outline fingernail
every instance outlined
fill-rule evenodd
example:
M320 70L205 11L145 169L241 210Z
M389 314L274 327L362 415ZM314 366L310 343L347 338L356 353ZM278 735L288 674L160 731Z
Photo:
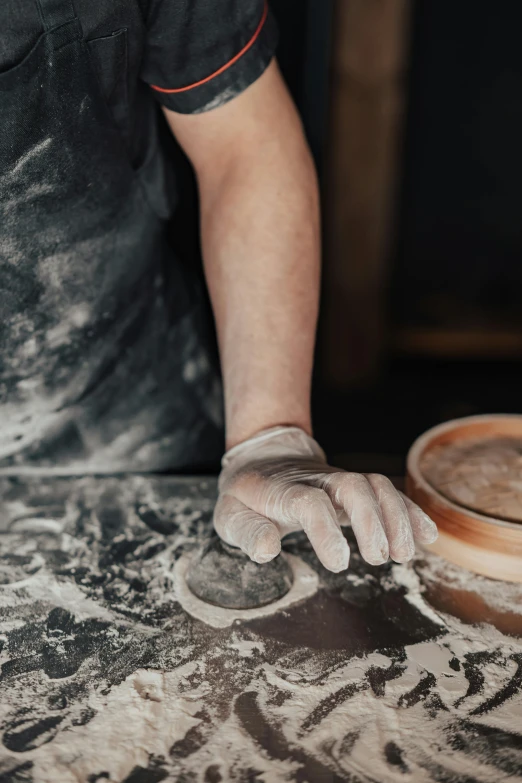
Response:
M386 540L386 544L381 546L369 556L365 556L365 560L371 565L377 566L383 564L387 562L389 557L389 548Z
M322 563L328 570L334 573L338 573L348 568L350 557L350 548L344 536L339 531L339 535L331 538L327 542L323 542L323 544L317 552Z
M427 544L431 544L435 542L438 538L439 534L438 530L435 530L432 534L425 539Z
M388 560L390 555L389 546L388 542L384 534L383 533L384 540L381 545L380 550L380 554L382 558L383 563L387 561Z
M433 543L438 538L439 534L438 529L436 525L430 517L423 513L423 521L425 528L423 538L427 543Z
M278 555L281 550L281 542L277 532L270 528L265 528L260 529L252 548L251 559L258 563L265 563L271 561Z
M412 544L395 554L392 559L398 563L404 563L408 562L412 560L415 554L415 546Z
M373 566L379 566L385 564L388 560L388 556L384 557L373 558L367 557L365 558L367 563Z
M344 549L339 555L339 557L336 563L334 563L330 569L334 573L339 573L348 569L350 557L350 551L348 545Z
M278 552L274 553L261 553L252 555L251 559L255 562L259 564L263 564L269 562L275 558L279 553Z

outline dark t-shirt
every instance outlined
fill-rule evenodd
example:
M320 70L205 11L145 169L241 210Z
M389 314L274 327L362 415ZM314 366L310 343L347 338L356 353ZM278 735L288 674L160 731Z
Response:
M126 63L120 62L119 67L127 67L127 85L133 94L139 81L161 88L166 92L155 91L156 98L164 105L176 112L193 113L214 107L240 93L261 75L274 53L276 38L275 26L264 0L95 0L73 0L86 40L98 41L120 30L126 30ZM35 0L2 0L0 7L0 72L12 67L22 60L44 30Z
M210 110L238 95L260 76L272 58L276 40L275 26L263 0L72 0L82 33L81 61L71 59L71 76L61 70L62 90L51 102L37 94L55 66L42 62L42 80L14 98L0 90L0 153L8 168L0 173L0 471L53 470L63 473L184 468L198 462L210 428L219 429L219 395L197 327L197 302L188 301L180 274L167 271L177 266L175 249L165 237L172 204L163 173L168 164L154 133L158 102L177 112L194 113ZM2 0L0 7L0 82L12 88L20 71L28 78L27 61L45 30L36 0ZM107 171L89 167L88 144L79 129L105 116L110 119L107 137L97 125L90 126L99 143L116 154L113 169L110 154L103 157ZM127 171L127 158L136 176L130 192L115 196L104 213L104 194ZM94 88L79 96L71 85L81 84L86 51ZM27 99L29 115L13 126L11 119ZM178 281L172 298L166 282L170 276ZM69 106L62 105L67 92Z
M143 120L147 112L144 108L153 98L174 112L197 113L212 109L240 94L261 75L274 55L277 36L276 26L265 0L95 0L74 0L74 5L108 104L129 146L134 163L138 167L147 154L148 126ZM36 0L3 0L0 4L0 73L20 63L44 30Z

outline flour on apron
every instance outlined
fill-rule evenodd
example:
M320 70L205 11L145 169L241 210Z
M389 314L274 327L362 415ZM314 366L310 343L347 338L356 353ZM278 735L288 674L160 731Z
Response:
M4 472L37 471L66 473L142 471L190 467L218 454L221 410L219 384L206 347L201 301L172 252L165 229L168 211L158 198L151 197L150 181L162 175L161 151L157 140L139 171L134 169L120 127L106 105L72 0L40 0L46 30L20 64L0 74L0 468Z

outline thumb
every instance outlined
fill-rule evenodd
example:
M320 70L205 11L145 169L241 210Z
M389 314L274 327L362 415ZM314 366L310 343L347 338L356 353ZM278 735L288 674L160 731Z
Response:
M258 563L265 563L275 558L281 552L281 543L279 530L273 522L252 510L231 495L222 495L218 500L214 513L214 527L219 536L228 544L239 548L243 551L254 561Z

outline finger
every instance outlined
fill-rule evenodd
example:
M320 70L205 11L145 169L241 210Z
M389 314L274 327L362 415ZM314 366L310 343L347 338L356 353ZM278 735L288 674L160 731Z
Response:
M276 525L265 517L251 510L240 501L229 495L224 495L219 498L214 511L214 526L218 534L226 543L239 548L257 563L265 563L275 558L281 551L280 533Z
M405 503L389 479L382 475L376 474L367 474L366 478L374 493L380 506L383 522L389 545L390 556L395 562L402 563L411 560L415 553L415 544L409 514Z
M294 485L285 490L280 500L280 508L274 511L277 515L273 518L286 524L299 523L309 539L319 559L325 568L336 573L348 569L350 554L349 545L342 532L330 499L324 490L306 485Z
M325 477L324 484L326 490L336 506L343 509L347 515L357 540L361 555L367 562L373 565L383 564L389 557L389 547L378 502L370 485L364 476L360 474L339 472Z
M408 511L414 538L420 543L427 544L433 543L438 537L438 530L436 525L433 521L422 509L403 493L400 494Z

